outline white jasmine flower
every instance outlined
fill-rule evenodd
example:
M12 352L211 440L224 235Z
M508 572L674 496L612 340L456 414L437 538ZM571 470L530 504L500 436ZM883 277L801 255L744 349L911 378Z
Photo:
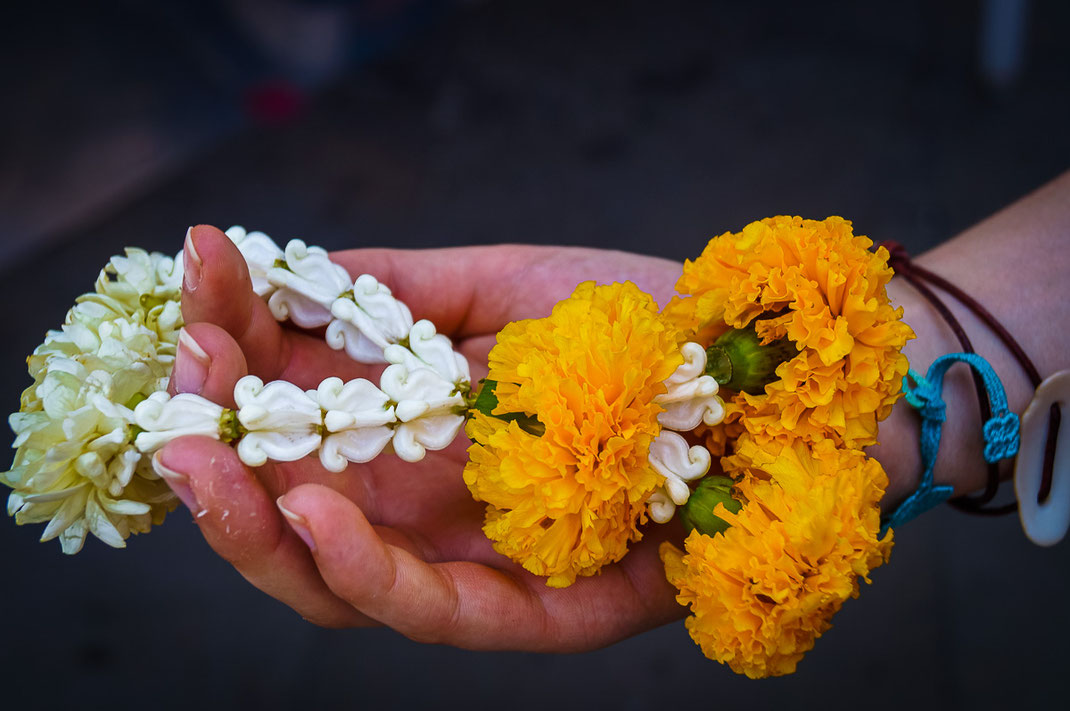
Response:
M294 239L287 244L283 256L283 263L267 270L266 277L275 290L268 301L269 307L277 320L289 319L301 327L310 328L326 325L332 321L331 307L334 302L345 295L354 285L347 272L342 266L332 263L326 251L318 247L308 247L303 241Z
M265 385L262 380L254 376L245 376L235 385L234 398L238 407L237 418L246 431L237 446L238 453L243 462L251 466L262 466L269 459L277 461L296 461L318 449L321 443L323 430L323 413L316 399L316 391L304 391L287 381L275 381Z
M708 450L700 445L689 446L683 436L668 430L662 430L650 446L648 456L649 462L665 479L662 485L647 499L651 519L658 523L666 523L671 519L676 507L687 503L691 492L688 483L704 476L709 469L712 458Z
M228 229L225 233L238 248L246 262L254 292L259 296L264 297L270 296L276 288L268 279L267 274L285 255L272 239L262 232L256 231L249 233L242 227L235 226Z
M689 342L680 347L684 361L665 382L667 392L654 397L654 401L665 409L657 418L663 427L678 431L691 431L701 423L713 426L723 420L725 413L723 400L718 395L719 385L713 377L705 374L706 360L706 350L698 343Z
M227 411L221 406L195 394L183 393L171 397L165 392L157 392L139 404L134 411L134 422L141 431L136 437L135 444L139 451L145 454L152 454L171 440L188 435L201 435L220 439L223 415Z
M463 424L469 381L468 363L428 321L413 322L410 310L369 274L353 282L344 268L331 262L326 252L293 239L283 251L265 234L234 227L226 232L246 260L254 291L267 300L274 315L305 327L327 325L327 343L365 362L393 362L383 373L381 389L368 381L327 378L317 390L304 391L288 382L265 383L250 375L238 381L234 394L237 410L229 410L194 394L168 395L166 391L183 323L181 311L182 260L133 248L112 259L97 279L94 292L79 297L60 330L50 332L27 362L34 382L23 394L20 411L9 417L17 448L13 468L0 476L12 489L7 510L20 523L47 523L41 540L58 538L67 554L80 550L89 532L113 547L123 547L131 532L146 532L176 506L177 499L154 472L149 455L177 437L198 433L235 444L239 457L250 466L301 459L319 449L323 467L340 472L351 462L368 462L390 444L401 458L412 462L451 443Z
M395 404L394 410L399 424L395 427L392 443L396 454L403 460L413 462L423 458L427 450L441 450L451 443L464 423L465 402L454 383L443 378L438 372L424 366L411 370L403 364L396 364L388 367L382 374L380 386Z
M134 446L133 406L166 387L182 322L178 301L181 285L181 260L130 248L124 256L114 257L99 275L94 292L79 298L59 331L49 331L44 342L27 361L34 382L22 395L20 412L9 417L17 450L12 469L0 475L14 490L9 497L8 510L18 523L48 522L41 540L59 539L66 554L79 551L88 532L112 546L122 548L131 532L146 532L176 506L175 496Z

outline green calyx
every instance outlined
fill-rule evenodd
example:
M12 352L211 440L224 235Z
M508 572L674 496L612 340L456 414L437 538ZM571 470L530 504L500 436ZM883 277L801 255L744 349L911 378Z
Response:
M732 497L731 490L734 483L728 476L712 475L702 478L697 487L691 494L686 504L679 511L681 521L688 532L695 530L710 536L723 532L729 528L728 522L713 513L718 504L722 504L730 513L737 513L743 505Z
M477 392L469 397L469 412L477 411L489 416L509 422L516 422L522 430L540 438L545 432L545 426L538 420L537 416L524 413L493 414L498 405L498 400L494 392L498 381L483 379Z
M220 421L220 440L229 444L239 440L248 432L241 424L237 416L237 411L229 409L224 409Z
M707 357L706 374L712 376L721 386L754 395L763 393L766 385L777 380L776 370L780 365L798 354L798 349L787 337L763 345L752 323L747 328L733 329L721 335L706 351Z

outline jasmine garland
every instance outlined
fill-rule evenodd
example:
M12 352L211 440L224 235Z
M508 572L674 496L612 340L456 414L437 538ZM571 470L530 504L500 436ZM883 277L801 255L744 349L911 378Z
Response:
M880 467L861 452L899 395L903 343L912 335L886 297L887 256L838 217L820 222L777 216L714 239L699 260L687 263L677 288L682 294L663 311L634 284L583 284L548 317L507 324L490 355L490 378L473 386L467 362L429 321L414 321L408 308L370 274L353 279L322 250L293 239L283 250L265 235L234 228L226 232L246 260L253 288L277 319L323 330L328 345L363 363L386 365L377 383L327 377L313 390L247 376L236 383L232 410L192 394L169 395L166 388L182 333L180 260L132 249L108 263L97 282L28 361L33 382L11 420L18 452L3 481L13 488L8 509L19 523L46 523L43 541L58 537L65 553L78 552L89 532L115 548L160 522L177 501L153 470L148 456L173 439L193 433L229 442L249 467L318 455L321 467L334 473L389 452L410 463L450 444L466 422L472 444L463 477L473 496L487 504L484 531L499 552L560 588L621 559L649 521L666 523L682 505L689 534L683 551L667 543L661 548L667 576L694 614L687 625L706 654L751 677L789 673L872 568L887 560L891 537L877 538L877 503L887 483Z

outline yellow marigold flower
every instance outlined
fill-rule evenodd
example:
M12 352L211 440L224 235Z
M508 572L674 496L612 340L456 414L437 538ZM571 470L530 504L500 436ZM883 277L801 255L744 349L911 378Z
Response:
M570 298L557 304L549 317L511 323L500 332L489 358L489 380L497 382L495 415L520 414L537 417L544 433L527 432L520 424L475 412L466 431L472 441L464 477L473 495L489 505L484 531L498 550L557 587L569 586L578 575L593 575L604 565L618 561L641 535L638 526L646 521L645 500L664 480L648 463L648 447L660 431L654 397L665 391L663 383L682 362L678 332L664 321L651 297L630 283L601 286L588 282L579 285Z
M822 633L831 627L831 619L848 597L858 597L859 577L869 583L868 573L887 560L892 544L892 532L878 539L880 525L878 503L888 482L881 465L858 451L840 449L827 439L810 446L799 441L783 447L761 448L745 434L736 444L751 467L739 488L746 502L737 515L719 505L715 512L732 526L723 535L707 536L694 530L685 541L686 553L665 542L660 553L670 582L680 590L676 600L692 609L685 626L706 655L752 678L789 674Z
M859 448L876 443L877 422L887 416L899 395L908 364L900 349L914 334L901 320L902 310L890 306L885 289L894 272L887 265L888 253L883 247L870 252L871 240L852 233L851 222L835 216L821 221L781 216L750 223L739 233L726 233L711 240L699 259L687 262L675 289L682 295L666 307L666 315L692 339L707 344L727 329L754 326L765 344L786 336L800 351L776 370L777 380L767 385L763 394L738 393L727 403L726 423L738 422L757 437L797 436L812 442L827 436L846 447Z

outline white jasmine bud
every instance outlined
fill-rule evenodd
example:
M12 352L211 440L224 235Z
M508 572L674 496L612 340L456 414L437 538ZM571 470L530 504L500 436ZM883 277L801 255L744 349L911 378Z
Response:
M406 365L396 363L385 370L381 379L382 390L396 403L395 411L401 424L395 427L393 442L395 452L405 461L417 461L425 456L425 450L439 450L449 445L456 436L464 422L465 399L458 393L455 385L430 368L422 367L410 371Z
M269 281L267 275L268 271L274 267L276 263L284 257L284 253L271 238L262 232L256 231L249 233L243 228L239 226L234 226L227 230L226 234L237 247L246 261L254 292L259 296L264 297L269 296L276 290L276 286Z
M234 398L238 407L237 418L246 431L236 448L242 461L251 466L261 466L269 459L277 461L293 461L303 458L317 449L321 442L322 412L315 398L315 391L306 392L286 381L275 381L266 385L256 376L245 376L235 385Z
M145 454L152 454L169 442L181 436L192 435L204 435L218 440L220 436L220 424L224 408L198 395L184 393L171 397L165 392L157 392L137 405L134 411L135 424L144 431L137 435L135 443L139 451Z
M648 456L649 462L665 479L663 484L648 501L651 518L662 524L671 518L674 506L685 505L690 495L690 488L687 482L696 480L704 476L709 469L712 459L710 453L700 445L690 446L682 436L669 430L663 430L651 444Z
M455 386L470 379L469 367L466 359L454 351L449 338L436 332L434 325L429 320L421 320L413 325L408 334L408 348L397 345L388 346L383 352L388 362L405 365L411 372L423 368L429 368Z
M680 347L684 361L665 382L667 392L655 397L655 401L666 410L658 415L658 422L665 428L680 431L691 431L701 423L714 426L722 421L725 413L723 401L718 395L719 386L714 378L704 374L706 363L706 353L700 344L689 342Z

